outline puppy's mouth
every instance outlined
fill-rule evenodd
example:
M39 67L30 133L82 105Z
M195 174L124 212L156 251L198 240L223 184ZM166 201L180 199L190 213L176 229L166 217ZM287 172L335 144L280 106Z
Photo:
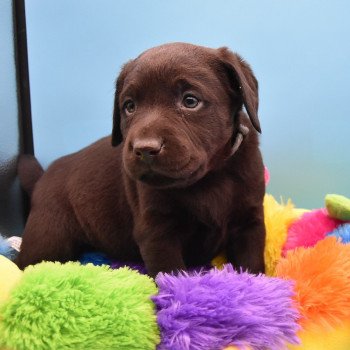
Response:
M169 173L173 173L170 170L165 173L159 169L155 170L151 168L143 172L137 176L137 180L142 182L153 187L160 188L179 188L186 187L196 182L200 176L199 175L203 172L204 166L200 166L193 170L189 170L181 176L175 170L174 174L178 176L169 176ZM188 166L186 166L181 169L187 169Z
M170 187L176 183L177 179L154 172L151 170L139 176L138 180L149 185L153 187Z
M184 188L193 184L205 175L208 167L205 155L198 152L194 155L189 151L171 158L164 150L160 154L153 157L150 162L145 162L143 159L126 148L124 148L123 159L123 165L126 172L130 178L155 188Z

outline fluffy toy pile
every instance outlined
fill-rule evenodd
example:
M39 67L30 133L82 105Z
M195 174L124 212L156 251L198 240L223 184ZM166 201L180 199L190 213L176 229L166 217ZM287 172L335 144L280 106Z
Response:
M109 268L118 266L102 257L94 258L94 262L103 265L97 266L87 262L91 257L85 256L84 264L73 262L65 264L45 262L28 268L22 273L5 255L9 254L4 242L0 242L0 301L0 350L38 350L73 349L77 350L140 349L202 350L241 349L272 349L343 350L350 349L350 244L350 200L342 196L330 195L326 196L326 208L312 211L296 209L291 202L279 204L271 195L266 195L264 204L267 235L265 257L267 275L254 276L244 272L235 272L230 265L222 265L225 259L221 256L213 262L217 267L207 271L199 271L177 275L159 274L155 281L130 267Z

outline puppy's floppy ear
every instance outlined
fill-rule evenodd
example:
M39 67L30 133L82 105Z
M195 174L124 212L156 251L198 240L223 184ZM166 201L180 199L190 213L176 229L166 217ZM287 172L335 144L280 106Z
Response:
M231 83L236 93L238 93L241 98L252 124L257 131L261 133L260 123L258 117L258 105L259 101L258 92L258 83L249 65L238 55L233 53L227 47L223 47L218 49L220 59L224 65L231 81Z
M119 104L119 95L122 89L124 82L126 76L130 68L131 60L124 65L118 78L116 82L116 87L114 99L113 119L112 138L112 146L116 146L120 144L123 140L123 137L121 129L121 107Z
M119 98L118 91L116 88L114 99L113 119L112 138L112 146L114 147L118 145L123 141L123 137L121 131L121 124L120 126L121 120L119 104Z

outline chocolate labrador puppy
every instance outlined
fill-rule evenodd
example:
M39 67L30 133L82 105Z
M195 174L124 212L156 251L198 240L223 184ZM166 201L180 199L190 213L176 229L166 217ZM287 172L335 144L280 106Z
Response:
M265 233L263 209L263 198L265 190L263 161L258 146L259 121L257 116L258 104L258 84L248 64L226 48L214 49L181 43L173 43L150 49L124 66L116 83L112 136L104 138L78 152L59 159L44 173L35 159L25 155L19 161L19 175L23 185L32 194L30 214L24 231L22 249L16 261L20 268L46 260L63 262L76 259L82 251L93 248L119 261L144 261L150 275L155 276L159 271L168 272L205 264L222 251L234 266L255 273L264 272L264 253Z

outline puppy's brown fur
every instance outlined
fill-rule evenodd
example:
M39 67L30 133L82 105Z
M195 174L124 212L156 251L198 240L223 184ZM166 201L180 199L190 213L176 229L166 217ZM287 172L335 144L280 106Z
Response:
M176 43L150 49L124 66L117 82L112 137L107 137L78 152L55 161L36 183L32 196L31 211L24 231L22 249L16 261L21 268L45 260L66 261L76 259L83 250L92 247L119 261L144 261L150 275L154 276L160 271L173 271L207 263L220 252L225 252L233 266L246 268L255 273L264 271L264 252L265 232L263 213L264 180L262 159L258 146L259 121L257 116L258 102L258 89L257 82L250 68L242 59L225 48L211 49L188 44ZM235 154L231 153L240 125L245 125L250 131ZM23 164L21 178L35 178ZM244 105L248 115L242 111ZM25 157L19 162L26 163Z

